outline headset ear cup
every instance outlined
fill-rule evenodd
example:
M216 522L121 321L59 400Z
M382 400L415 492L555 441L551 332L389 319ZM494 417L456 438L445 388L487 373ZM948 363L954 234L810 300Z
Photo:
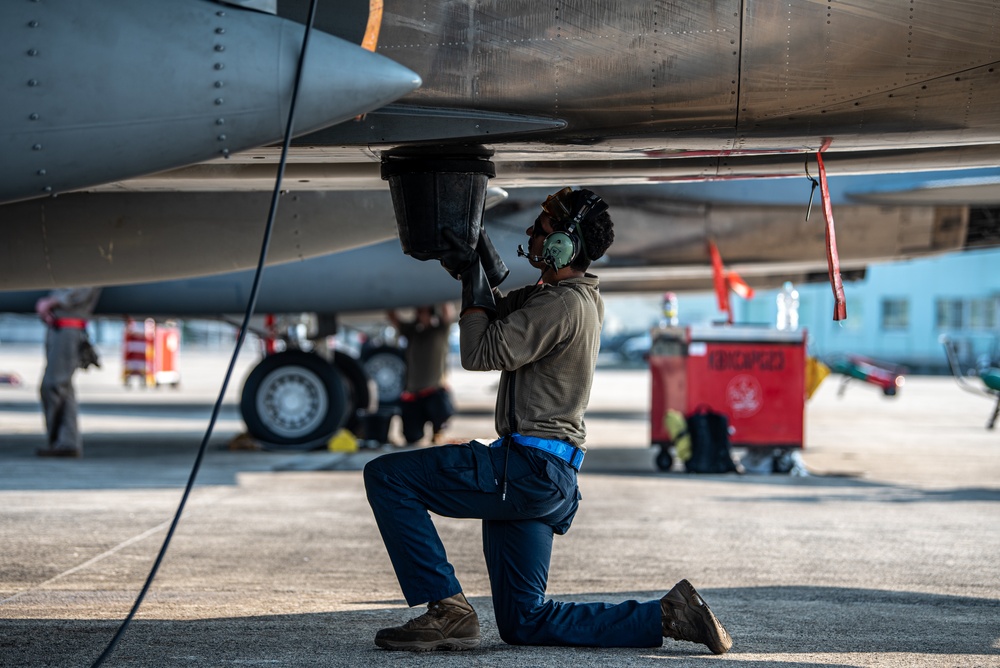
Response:
M557 231L547 236L543 243L542 256L543 260L557 271L571 264L578 254L580 245L576 236L562 231Z

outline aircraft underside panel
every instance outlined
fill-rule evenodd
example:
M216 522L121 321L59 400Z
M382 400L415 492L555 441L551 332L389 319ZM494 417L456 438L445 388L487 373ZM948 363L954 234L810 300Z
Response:
M524 114L566 120L566 129L543 132L535 140L598 153L625 145L632 150L686 153L818 150L826 137L833 137L832 152L998 141L1000 78L1000 11L992 0L878 0L851 2L749 0L537 3L532 0L437 3L388 0L377 51L422 74L423 86L399 100L401 104ZM332 34L346 29L332 11L319 21Z
M995 166L1000 159L1000 10L992 0L877 0L851 3L804 0L776 3L757 0L538 3L527 0L440 3L386 2L377 51L421 74L423 86L362 121L345 123L298 139L292 171L316 188L384 187L377 175L381 152L403 144L483 143L495 151L496 185L510 187L728 179L802 175L807 158L825 146L830 175ZM362 1L354 12L321 11L319 26L332 33L355 38L363 29ZM229 180L226 187L257 188L254 165L278 159L272 147L233 157L243 181ZM184 169L164 176L175 188L199 187ZM304 0L282 0L278 12L300 15L308 3ZM199 176L224 178L210 163ZM139 180L124 187L153 187Z
M1000 10L992 0L971 0L964 2L874 0L852 3L799 0L791 2L748 2L743 33L738 136L740 145L750 146L778 138L800 136L805 122L817 136L835 137L831 149L868 147L874 149L904 143L917 147L953 143L998 142L996 130L1000 115L996 99L1000 84Z
M379 52L428 75L422 88L406 98L409 102L453 107L455 99L473 100L473 107L504 111L513 99L528 108L549 110L552 116L573 119L564 136L604 128L613 137L622 124L633 126L629 132L641 132L644 125L668 124L672 129L734 127L736 96L731 81L737 78L739 63L738 47L740 24L740 1L732 0L698 3L631 2L545 3L523 0L513 2L437 3L388 2Z

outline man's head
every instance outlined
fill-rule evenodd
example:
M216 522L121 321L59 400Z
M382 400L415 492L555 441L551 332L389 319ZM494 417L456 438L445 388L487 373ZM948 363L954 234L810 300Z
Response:
M608 206L599 196L587 189L574 190L570 188L565 188L548 197L542 205L542 212L535 223L534 232L528 232L534 236L550 229L554 232L561 231L576 237L574 241L576 254L568 266L575 270L584 271L588 268L591 262L603 256L614 239L613 224L607 211ZM550 241L562 241L558 236Z
M423 305L417 307L415 312L416 318L416 322L422 325L426 326L431 325L437 314L434 305Z

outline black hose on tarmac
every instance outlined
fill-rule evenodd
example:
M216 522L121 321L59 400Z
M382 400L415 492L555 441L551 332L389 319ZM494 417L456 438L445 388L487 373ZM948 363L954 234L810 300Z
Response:
M262 241L261 249L246 309L232 356L205 433L200 445L189 477L176 512L149 574L132 608L103 652L90 667L98 668L114 651L142 603L159 569L191 492L221 408L226 391L247 332L250 319L253 315L258 295L261 275L265 262L275 218L280 190L293 131L293 125L304 60L316 13L317 0L311 0L302 47L298 61L280 160L269 213Z

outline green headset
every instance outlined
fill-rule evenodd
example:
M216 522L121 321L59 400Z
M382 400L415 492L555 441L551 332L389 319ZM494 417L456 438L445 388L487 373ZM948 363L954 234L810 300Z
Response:
M590 260L582 234L577 231L583 221L590 215L596 215L606 210L609 206L596 194L591 192L572 216L564 231L556 231L548 235L543 242L541 257L544 262L556 271L568 266L581 255L586 259ZM550 207L555 204L563 211L568 212L562 200L564 195L572 191L568 188L549 198L543 208L551 215Z

